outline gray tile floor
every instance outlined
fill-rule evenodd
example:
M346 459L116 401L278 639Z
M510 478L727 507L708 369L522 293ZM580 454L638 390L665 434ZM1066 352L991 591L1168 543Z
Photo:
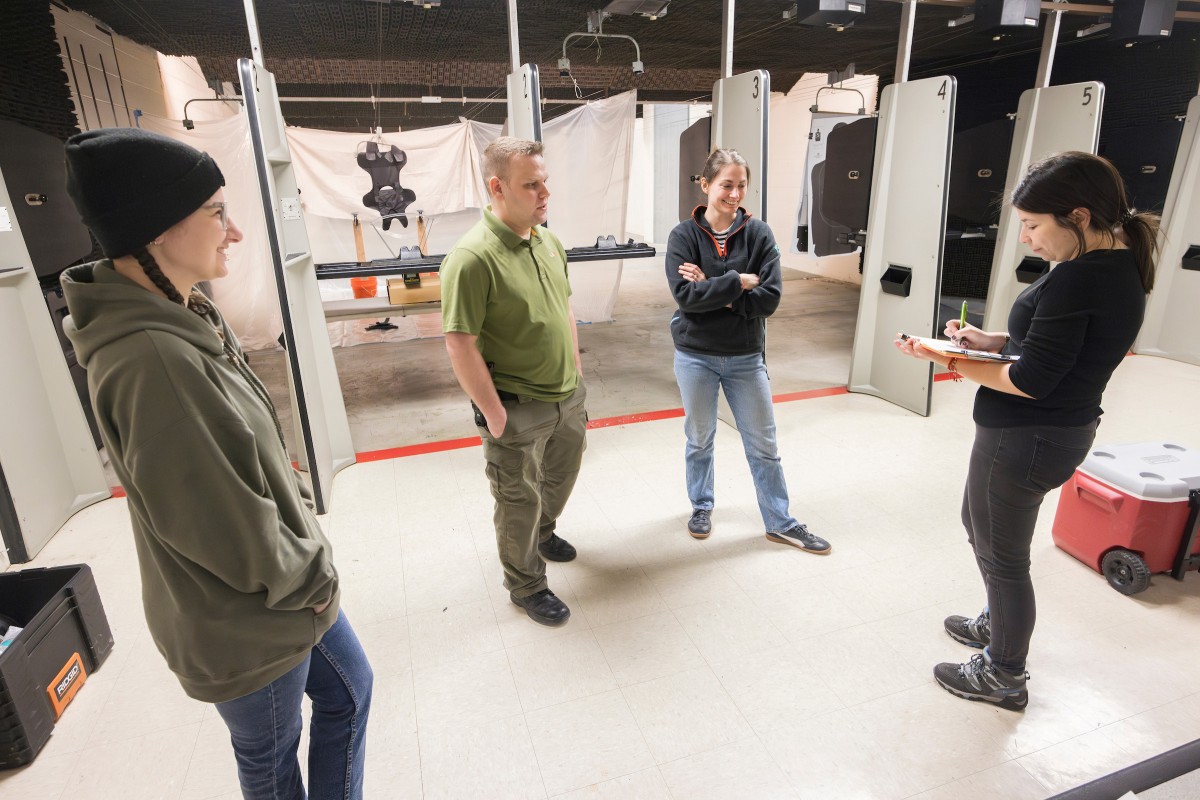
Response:
M924 419L870 396L841 394L776 404L776 422L795 515L833 543L833 554L820 558L766 541L737 432L721 425L716 440L718 506L712 538L699 542L686 535L682 420L675 418L592 430L581 476L559 528L581 551L572 563L549 565L550 584L574 611L567 626L535 626L510 602L500 582L487 484L478 447L355 464L338 474L326 527L342 581L342 602L376 670L365 783L367 798L742 800L746 798L1039 800L1200 737L1200 576L1155 576L1146 593L1126 598L1052 543L1056 491L1046 499L1031 549L1039 618L1031 655L1030 707L1019 715L955 699L933 685L931 665L970 656L941 630L944 615L977 612L984 597L957 515L962 476L970 446L973 385L943 381L934 385L933 414ZM146 632L126 500L113 498L73 516L29 567L89 562L117 642L113 654L76 697L32 767L0 774L0 796L18 798L233 800L240 795L227 733L211 707L185 697ZM439 340L354 347L337 353L360 451L473 434ZM629 268L615 322L581 330L595 418L678 406L665 323L671 307L657 268ZM790 276L783 307L771 324L769 358L776 394L845 382L857 293L853 288ZM1149 441L1165 436L1200 447L1200 367L1134 356L1120 366L1105 396L1103 442ZM283 392L278 354L258 354L252 363Z

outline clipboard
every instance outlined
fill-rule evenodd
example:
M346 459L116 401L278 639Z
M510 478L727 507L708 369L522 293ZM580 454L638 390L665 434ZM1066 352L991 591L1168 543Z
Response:
M965 359L1007 363L1017 362L1020 356L963 348L948 341L933 338L910 336L901 333L901 338L914 341L929 349L934 350L943 354Z

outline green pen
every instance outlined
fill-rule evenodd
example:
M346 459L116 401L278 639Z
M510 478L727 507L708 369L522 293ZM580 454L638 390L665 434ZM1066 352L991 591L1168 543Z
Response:
M968 305L965 299L962 304L960 320L960 330L966 327L967 323L967 313Z

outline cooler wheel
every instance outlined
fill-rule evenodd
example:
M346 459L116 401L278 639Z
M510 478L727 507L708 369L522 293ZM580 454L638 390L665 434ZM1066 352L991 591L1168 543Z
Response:
M1138 554L1122 549L1117 549L1107 553L1102 560L1101 571L1113 588L1125 595L1131 595L1142 592L1149 586L1151 573L1145 561Z

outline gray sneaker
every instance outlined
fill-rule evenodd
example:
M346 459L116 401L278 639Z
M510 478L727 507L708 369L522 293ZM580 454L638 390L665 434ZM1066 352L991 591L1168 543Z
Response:
M990 643L990 616L989 609L984 609L977 618L971 619L960 616L949 616L944 621L944 627L949 636L960 643L968 646L982 649Z
M809 532L804 524L799 524L783 532L766 532L766 538L770 541L789 545L808 552L823 555L831 553L831 545L825 540Z
M694 509L687 526L691 536L696 539L703 539L708 537L711 532L711 510L707 509Z
M1029 673L1012 674L994 666L986 649L983 653L975 655L966 663L942 663L935 666L934 677L938 684L954 695L970 700L991 703L1007 710L1024 711L1028 704L1028 693L1026 687Z

